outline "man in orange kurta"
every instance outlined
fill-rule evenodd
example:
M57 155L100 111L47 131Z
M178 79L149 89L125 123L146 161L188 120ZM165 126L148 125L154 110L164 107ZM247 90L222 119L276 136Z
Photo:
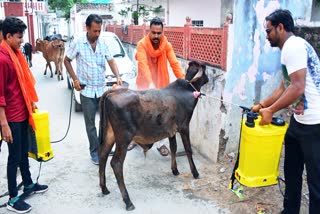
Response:
M167 63L168 61L171 67L176 78L184 78L185 75L180 64L177 59L174 52L173 48L171 44L163 34L163 24L160 18L153 18L150 23L150 32L143 38L138 42L137 47L137 52L135 57L138 63L138 73L136 81L137 88L141 89L162 88L168 85L170 81ZM161 155L165 156L169 154L169 152L163 141L159 141L157 146L159 151ZM128 148L132 147L132 143Z

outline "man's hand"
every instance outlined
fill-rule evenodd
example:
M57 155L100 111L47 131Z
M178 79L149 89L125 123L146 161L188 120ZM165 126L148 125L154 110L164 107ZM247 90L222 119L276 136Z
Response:
M259 110L259 114L261 115L261 122L260 120L259 125L267 125L271 123L273 114L272 111L271 112L269 108L263 108Z
M32 112L35 113L35 110L38 109L38 108L34 102L31 102Z
M259 104L252 106L251 109L252 112L260 112L258 111L262 108L260 104Z
M117 80L117 85L123 85L123 81L122 80L118 75Z
M11 143L13 142L13 138L12 135L11 130L8 124L2 124L1 127L2 136L1 136L3 141L8 142L6 143Z
M81 91L82 90L80 85L80 81L77 79L73 81L73 85L74 87L77 91Z

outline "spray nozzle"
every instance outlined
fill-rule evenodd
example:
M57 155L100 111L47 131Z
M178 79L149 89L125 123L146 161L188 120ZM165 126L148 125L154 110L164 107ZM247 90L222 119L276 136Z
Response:
M249 108L244 106L240 106L238 107L242 108L245 113L250 112L252 110Z
M245 123L248 127L254 127L255 125L254 120L257 119L258 113L257 113L250 111L251 112L247 112L247 119Z

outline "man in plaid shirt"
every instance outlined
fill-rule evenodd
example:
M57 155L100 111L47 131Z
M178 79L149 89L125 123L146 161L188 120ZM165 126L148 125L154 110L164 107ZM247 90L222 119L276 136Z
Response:
M102 25L102 19L99 15L91 14L86 18L86 25L87 33L83 36L75 40L70 46L66 54L64 61L65 66L73 81L74 87L77 91L81 91L80 97L86 128L86 130L90 146L89 148L92 162L97 165L99 164L98 153L99 144L98 140L97 131L95 124L95 117L99 104L100 97L101 97L105 90L105 66L107 61L112 71L117 78L117 84L122 86L122 81L119 75L118 68L115 61L109 51L107 42L99 38ZM75 73L70 62L76 57L76 61L77 69ZM86 84L85 88L81 88L80 84Z

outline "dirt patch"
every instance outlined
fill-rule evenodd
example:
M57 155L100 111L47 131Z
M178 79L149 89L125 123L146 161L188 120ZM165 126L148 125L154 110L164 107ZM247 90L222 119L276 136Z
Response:
M197 197L215 201L219 207L228 209L233 213L249 214L256 213L260 210L260 214L265 213L263 214L271 213L269 214L281 213L283 198L278 185L274 185L265 187L251 188L243 186L243 194L245 198L241 199L228 188L230 181L230 179L236 158L231 158L226 156L222 162L204 168L198 169L201 173L201 179L193 180L190 184L185 184L184 189L185 193L190 192L195 197ZM304 179L302 195L301 214L308 214L308 193L306 181L306 175L304 172ZM283 151L282 153L280 163L280 175L283 179ZM284 192L284 183L281 181L281 188ZM239 186L240 184L235 180L235 185ZM189 173L183 176L191 176Z

